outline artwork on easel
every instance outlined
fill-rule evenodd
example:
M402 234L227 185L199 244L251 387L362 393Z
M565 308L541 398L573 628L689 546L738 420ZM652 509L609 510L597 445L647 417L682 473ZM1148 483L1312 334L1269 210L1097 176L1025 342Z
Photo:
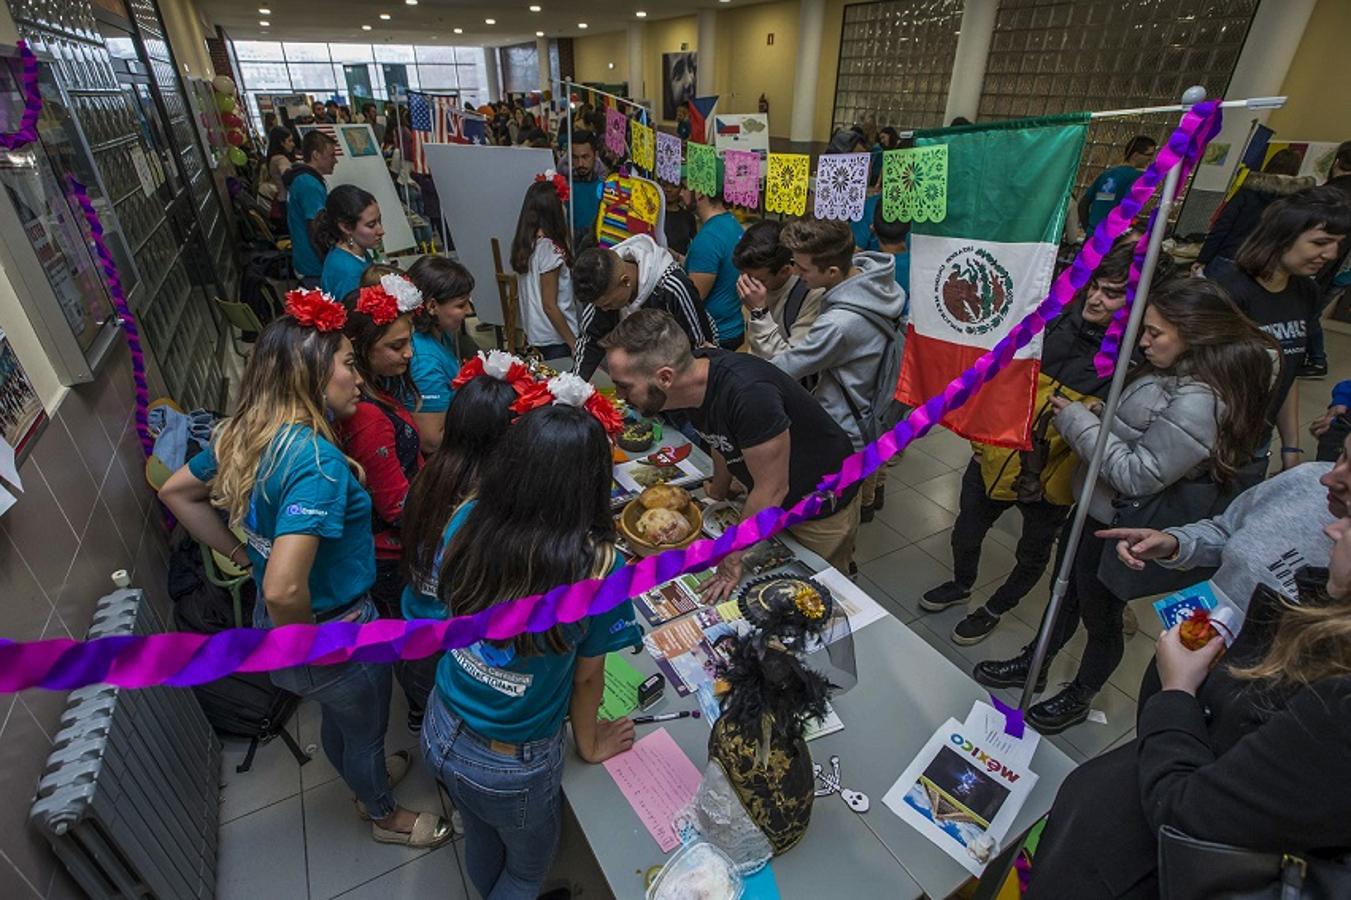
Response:
M45 412L37 393L12 348L4 332L0 330L0 435L17 452L21 452L36 433L45 418Z

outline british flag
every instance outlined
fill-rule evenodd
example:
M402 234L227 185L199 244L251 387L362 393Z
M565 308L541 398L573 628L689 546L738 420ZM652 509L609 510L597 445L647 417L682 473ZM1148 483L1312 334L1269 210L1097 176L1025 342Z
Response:
M459 107L457 97L441 96L409 91L408 104L413 145L409 150L408 159L415 174L430 174L423 146L429 143L487 144L485 121L480 117L468 113Z

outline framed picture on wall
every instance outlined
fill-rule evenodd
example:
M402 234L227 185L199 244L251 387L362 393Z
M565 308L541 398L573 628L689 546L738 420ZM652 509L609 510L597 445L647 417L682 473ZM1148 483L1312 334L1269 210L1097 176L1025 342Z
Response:
M674 120L676 107L683 106L696 96L697 50L663 54L663 93L662 116L664 120Z
M35 435L45 419L45 413L37 393L14 352L4 332L0 330L0 436L20 454Z

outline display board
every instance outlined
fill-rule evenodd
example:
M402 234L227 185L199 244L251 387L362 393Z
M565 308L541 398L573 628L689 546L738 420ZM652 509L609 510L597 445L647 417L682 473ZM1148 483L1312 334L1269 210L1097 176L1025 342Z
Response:
M757 151L769 153L769 134L768 115L759 113L739 114L719 114L714 115L714 145L719 150L731 149Z
M328 125L322 129L339 141L339 153L334 171L325 179L329 189L341 184L352 184L371 193L380 206L385 234L383 241L384 254L391 256L414 247L415 239L400 198L396 191L384 158L379 151L380 144L369 124ZM297 127L302 135L318 126L305 125Z
M474 306L480 321L500 326L504 324L504 317L496 287L496 273L490 241L496 237L506 266L524 194L538 175L554 166L553 154L550 149L448 144L427 144L424 151L441 203L443 219L460 262L468 268L475 280Z

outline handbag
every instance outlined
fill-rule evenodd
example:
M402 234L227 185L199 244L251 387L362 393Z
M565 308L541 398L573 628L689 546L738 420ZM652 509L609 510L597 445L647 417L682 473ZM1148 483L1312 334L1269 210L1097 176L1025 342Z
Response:
M1142 497L1118 497L1112 501L1115 514L1109 526L1116 528L1143 528L1162 529L1185 525L1221 514L1238 494L1264 480L1269 458L1264 454L1237 471L1228 487L1215 482L1208 470L1200 475L1179 480L1158 493ZM1120 600L1129 600L1150 595L1171 593L1210 578L1217 567L1200 567L1183 570L1168 569L1150 561L1142 572L1131 569L1121 562L1113 547L1108 547L1102 553L1097 572L1098 579Z
M1235 900L1320 900L1351 896L1351 868L1346 861L1276 852L1258 851L1193 838L1165 824L1160 828L1158 846L1158 879L1160 900L1213 900L1220 897Z

